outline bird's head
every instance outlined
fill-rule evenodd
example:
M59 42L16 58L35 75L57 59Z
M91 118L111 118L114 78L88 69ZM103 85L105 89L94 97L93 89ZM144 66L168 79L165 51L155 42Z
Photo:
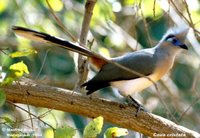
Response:
M186 37L189 30L190 29L188 29L172 28L168 30L166 34L165 34L160 42L160 46L163 47L169 47L171 49L175 49L177 50L182 49L186 49L187 51L188 47L185 45L184 41L185 42Z

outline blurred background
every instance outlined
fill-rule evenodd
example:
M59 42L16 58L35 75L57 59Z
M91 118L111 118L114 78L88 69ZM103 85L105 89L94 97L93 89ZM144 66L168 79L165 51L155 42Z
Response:
M98 0L93 11L93 16L90 25L90 31L87 39L91 42L94 38L94 42L91 48L94 52L99 53L106 57L114 57L122 55L127 52L135 51L141 49L155 46L169 28L174 26L185 27L190 27L186 42L190 49L181 53L177 58L174 67L162 80L157 83L158 91L153 86L134 96L137 99L150 111L155 114L161 116L195 131L200 132L200 69L200 46L199 42L200 28L200 0ZM0 67L4 69L12 64L23 60L31 73L27 76L37 82L54 86L73 90L78 80L77 69L77 54L62 49L51 45L34 42L15 36L11 29L13 25L21 26L44 32L72 41L72 40L59 26L51 14L45 0L0 0ZM56 14L69 31L77 38L79 38L84 12L85 0L48 0ZM76 129L76 137L82 137L83 129L90 119L77 115L54 110L18 104L16 104L24 109L29 108L30 112L38 116L43 115L42 120L55 127L64 125L68 125ZM6 103L0 109L0 137L7 137L1 128L10 127L31 127L29 115L21 109L13 107L13 105ZM125 102L115 89L110 88L106 88L94 93L93 97L99 97L121 102ZM53 133L52 130L36 119L33 126L45 137L51 138ZM37 50L37 52L26 57L14 58L10 58L7 54L17 51L29 50ZM130 130L127 138L132 137L145 137L138 133ZM90 67L88 78L91 78L95 73L94 67ZM11 125L1 118L6 116L15 123ZM113 124L105 123L103 129L113 126ZM1 68L0 72L4 72Z

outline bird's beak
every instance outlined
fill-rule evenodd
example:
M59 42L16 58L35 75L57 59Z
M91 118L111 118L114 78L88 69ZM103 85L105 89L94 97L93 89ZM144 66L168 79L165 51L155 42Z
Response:
M188 49L187 45L186 45L180 41L178 39L174 44L173 42L174 45L183 49L189 50Z
M188 50L188 49L187 45L183 44L180 44L182 45L178 45L182 48Z

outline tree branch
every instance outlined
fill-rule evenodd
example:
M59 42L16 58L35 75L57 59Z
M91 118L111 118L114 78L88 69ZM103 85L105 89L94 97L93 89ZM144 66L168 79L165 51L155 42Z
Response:
M63 111L77 114L92 118L102 115L106 121L120 126L126 128L139 132L151 137L155 136L157 132L157 134L161 134L166 136L170 134L173 135L183 135L183 137L191 138L196 137L200 137L200 134L184 127L178 125L166 119L153 114L141 111L136 118L134 112L135 114L136 109L130 105L126 105L115 102L102 99L87 97L78 93L68 90L49 86L36 83L25 79L27 81L23 81L19 81L19 82L12 85L3 88L6 93L7 100L16 103L20 103L32 105L38 107L42 107L54 109Z
M89 30L89 25L92 17L93 11L94 5L95 7L96 0L87 0L85 6L84 18L83 19L81 31L80 38L80 42L82 46L85 46L86 44L87 37ZM78 91L80 91L80 87L78 86L81 86L87 78L88 72L88 61L85 59L84 59L82 55L79 55L78 60L78 66L79 76L80 80L79 78L76 89Z

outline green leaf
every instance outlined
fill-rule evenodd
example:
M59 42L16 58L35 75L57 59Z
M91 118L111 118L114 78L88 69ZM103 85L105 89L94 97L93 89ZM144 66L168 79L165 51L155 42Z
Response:
M62 10L64 6L63 2L60 0L48 0L49 2L49 3L53 9L54 11L58 12ZM47 7L46 3L45 4Z
M0 83L0 86L6 86L12 84L13 81L15 81L15 78L11 77L6 77L2 83Z
M4 93L5 92L0 89L0 107L3 106L6 100L6 94Z
M128 135L128 130L123 128L113 127L109 128L108 128L104 134L104 138L114 138Z
M9 85L14 81L18 79L22 76L25 74L23 73L29 74L28 67L27 68L26 64L22 63L24 62L22 61L11 65L9 68L10 72L9 70L8 73L6 77L3 81L4 82L0 83L0 86L4 86Z
M46 128L44 131L43 137L46 138L55 138L53 129L49 128Z
M9 3L10 2L1 0L0 3L0 13L1 13L6 10L7 6L8 8Z
M67 126L62 126L64 127L57 128L55 132L55 138L72 138L76 133L75 129L71 127Z
M0 117L1 119L5 120L5 122L9 124L11 126L13 126L15 123L15 121L10 118L6 116L2 116L4 117Z
M14 73L15 77L19 77L23 76L24 73L29 74L28 67L27 68L26 64L23 63L23 61L16 63L10 66L9 69Z
M84 138L93 138L97 137L97 136L102 130L103 122L103 118L104 117L100 116L96 118L91 121L85 128L83 134Z
M17 126L15 125L16 123L12 118L11 114L4 114L0 116L0 121L4 123L6 123L6 125L10 127L14 127L14 125Z
M26 56L28 56L32 54L36 54L38 52L36 50L29 49L22 51L18 51L14 52L9 55L11 58L21 57Z

